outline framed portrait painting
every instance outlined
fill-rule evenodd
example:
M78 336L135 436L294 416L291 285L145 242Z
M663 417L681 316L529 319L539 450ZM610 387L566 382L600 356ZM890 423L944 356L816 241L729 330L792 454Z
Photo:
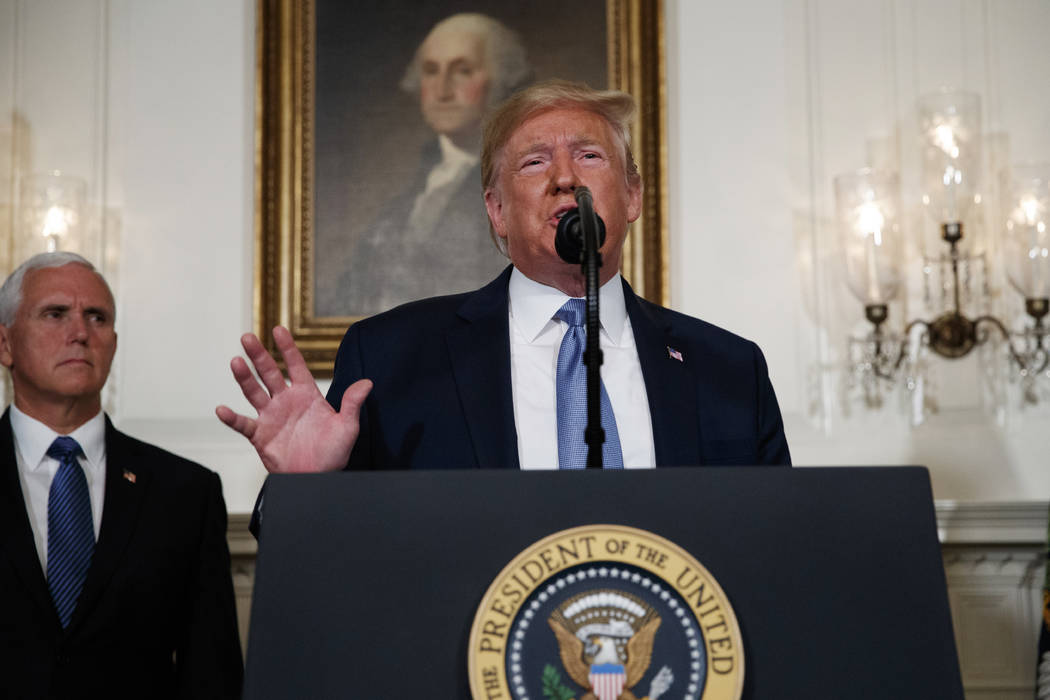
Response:
M640 294L659 303L666 299L665 133L663 99L662 6L658 0L531 0L522 3L503 0L386 0L259 0L257 33L255 330L273 352L270 327L287 325L316 376L330 376L335 352L347 327L356 320L417 298L469 291L490 281L509 263L492 242L483 200L479 165L480 123L487 109L530 82L557 77L630 92L640 104L631 142L644 182L643 214L629 232L621 270Z

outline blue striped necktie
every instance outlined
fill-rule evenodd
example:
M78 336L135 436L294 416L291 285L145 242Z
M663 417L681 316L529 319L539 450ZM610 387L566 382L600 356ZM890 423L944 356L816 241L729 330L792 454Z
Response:
M81 446L72 438L60 435L50 446L46 454L59 461L60 465L50 487L48 505L48 539L47 578L48 587L63 628L68 626L80 595L92 557L95 544L94 530L88 486L83 470L77 459L78 454L82 454Z
M559 469L582 469L586 467L588 448L585 439L585 431L587 423L586 370L583 359L586 342L585 313L585 300L573 298L568 300L554 316L568 324L559 351L556 376ZM601 425L605 432L605 441L602 448L603 468L608 469L623 469L623 459L613 409L603 382L600 387Z

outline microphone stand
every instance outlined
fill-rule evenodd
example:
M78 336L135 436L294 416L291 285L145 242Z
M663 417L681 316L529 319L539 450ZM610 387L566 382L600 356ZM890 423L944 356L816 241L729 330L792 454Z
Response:
M575 193L583 236L583 254L581 267L585 280L586 308L586 343L583 361L586 367L588 420L585 432L585 441L588 446L587 469L603 469L602 448L605 439L605 433L601 425L600 387L600 366L604 362L599 340L599 269L602 264L599 237L599 222L593 207L593 198L588 188L580 186Z

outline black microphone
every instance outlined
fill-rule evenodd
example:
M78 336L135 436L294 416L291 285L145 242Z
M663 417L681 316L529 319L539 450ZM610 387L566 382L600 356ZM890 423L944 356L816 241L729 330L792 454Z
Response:
M603 221L593 209L593 197L589 189L581 186L575 190L574 195L578 207L566 212L558 223L555 241L556 252L565 261L572 264L579 264L583 263L584 241L583 218L589 215L595 218L598 228L598 243L599 247L604 244L606 237L606 229Z

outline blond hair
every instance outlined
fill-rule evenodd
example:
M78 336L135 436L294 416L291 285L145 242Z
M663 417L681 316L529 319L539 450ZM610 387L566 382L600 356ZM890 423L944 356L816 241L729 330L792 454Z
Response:
M513 134L524 122L542 112L554 109L569 108L582 109L600 116L608 124L619 147L628 185L640 185L641 177L630 147L630 126L636 111L636 102L630 94L613 90L596 90L581 82L552 79L528 87L511 96L487 116L483 125L483 139L481 155L481 170L483 189L487 191L495 186L502 151ZM498 236L490 221L490 236L501 254L507 255L506 242Z
M540 112L561 108L574 108L586 110L600 116L608 123L619 146L627 177L630 183L641 179L630 146L630 124L636 112L635 98L626 93L613 90L596 90L583 83L554 79L535 84L514 94L486 117L483 127L483 142L481 156L481 171L483 187L488 190L495 184L498 163L503 148L520 125Z

